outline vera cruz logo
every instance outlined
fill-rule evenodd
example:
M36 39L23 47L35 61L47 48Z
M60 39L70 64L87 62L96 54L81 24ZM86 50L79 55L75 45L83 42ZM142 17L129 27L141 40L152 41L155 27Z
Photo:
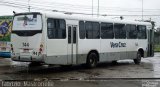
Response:
M117 48L126 47L126 43L118 42L119 43L110 42L111 48Z

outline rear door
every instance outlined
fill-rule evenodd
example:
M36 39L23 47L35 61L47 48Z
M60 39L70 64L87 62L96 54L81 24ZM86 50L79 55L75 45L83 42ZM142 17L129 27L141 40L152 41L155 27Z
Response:
M76 63L77 59L76 61L77 55L76 56L77 52L77 25L67 25L68 29L68 53L67 51L68 57L68 64L76 64L77 62Z

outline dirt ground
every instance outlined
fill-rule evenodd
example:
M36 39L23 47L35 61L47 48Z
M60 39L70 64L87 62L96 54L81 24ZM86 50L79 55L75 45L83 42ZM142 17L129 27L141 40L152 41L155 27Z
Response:
M49 80L62 79L67 79L82 80L91 78L92 80L95 79L100 79L96 81L96 84L102 83L101 79L102 80L107 79L107 81L106 83L112 82L113 79L123 79L127 78L131 79L138 78L136 79L147 78L160 78L160 53L155 53L155 55L154 57L142 59L142 63L139 65L135 65L133 61L134 60L122 60L118 61L118 64L113 65L113 64L109 62L103 63L99 63L97 67L92 69L87 69L83 66L82 65L78 65L70 67L58 67L43 65L44 66L39 66L29 67L29 63L23 62L17 62L11 61L11 59L10 58L6 59L0 58L0 80L28 80L45 79ZM75 84L75 83L79 84L82 82L76 82L72 83L72 82L67 82L70 83ZM143 84L141 83L141 81L139 85ZM126 83L127 83L127 81L123 82ZM136 80L138 83L139 81L138 79L138 81ZM101 84L102 86L104 85L102 84Z

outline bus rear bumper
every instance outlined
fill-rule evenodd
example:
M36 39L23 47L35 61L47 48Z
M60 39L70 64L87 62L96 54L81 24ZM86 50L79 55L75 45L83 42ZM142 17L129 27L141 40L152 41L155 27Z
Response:
M22 55L24 56L15 55L13 56L12 54L11 58L13 61L26 62L44 62L44 55L36 56L27 56L29 55L26 56Z
M10 58L11 57L11 53L9 52L0 52L0 57L6 58Z

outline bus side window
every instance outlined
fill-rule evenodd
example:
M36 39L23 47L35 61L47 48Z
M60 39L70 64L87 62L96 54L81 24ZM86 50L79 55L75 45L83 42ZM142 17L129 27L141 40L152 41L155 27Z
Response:
M95 39L99 39L100 37L100 24L97 22L92 22L92 27L93 29L92 34L92 38Z
M86 34L84 33L86 33L85 28L84 24L85 26L84 21L80 21L79 24L79 35L80 39L85 39L86 35L85 37Z
M138 35L138 39L146 39L147 35L146 37L146 26L140 25L137 26Z
M71 41L71 26L68 26L68 42L70 45Z
M114 37L113 27L113 23L101 23L101 38L104 39L113 39Z
M76 27L73 27L73 43L76 43L77 39L77 31Z
M51 19L47 19L47 31L48 37L49 39L53 38L53 33L54 25L54 21Z
M114 28L115 36L116 39L125 39L126 37L126 31L125 24L114 24Z
M90 22L88 21L86 22L85 23L86 37L88 39L99 39L100 37L100 24L97 22Z
M65 20L61 19L57 19L49 18L47 20L47 30L48 38L51 39L65 39L66 37L66 25Z
M127 38L130 39L137 39L137 32L136 25L132 25L128 24L126 26L127 34Z
M86 23L85 21L85 24L86 36L87 39L92 39L92 23L87 21Z

